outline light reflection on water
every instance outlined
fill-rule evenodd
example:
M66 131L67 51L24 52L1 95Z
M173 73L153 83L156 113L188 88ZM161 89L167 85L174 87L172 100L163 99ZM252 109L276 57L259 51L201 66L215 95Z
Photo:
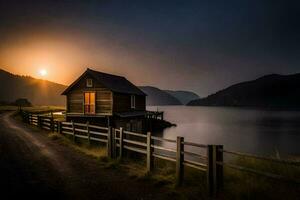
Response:
M277 151L282 155L300 155L300 111L271 111L255 109L236 108L216 107L198 107L176 106L150 106L146 109L156 111L164 111L164 118L178 126L165 129L162 134L164 138L174 139L178 136L183 136L187 141L204 144L223 144L225 149L252 153L270 155L274 155ZM175 146L164 142L164 146L175 148ZM199 148L187 148L191 150L199 151Z

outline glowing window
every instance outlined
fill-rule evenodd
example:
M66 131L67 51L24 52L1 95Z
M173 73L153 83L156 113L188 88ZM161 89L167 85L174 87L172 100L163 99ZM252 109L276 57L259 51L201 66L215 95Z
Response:
M85 92L84 95L84 113L87 114L95 114L95 92Z

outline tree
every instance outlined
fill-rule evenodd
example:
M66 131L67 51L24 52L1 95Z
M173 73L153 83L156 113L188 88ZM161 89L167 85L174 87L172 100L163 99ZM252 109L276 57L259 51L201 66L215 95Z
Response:
M25 98L21 98L17 99L14 103L15 105L21 108L22 107L28 107L32 105L30 101L29 103L29 100Z

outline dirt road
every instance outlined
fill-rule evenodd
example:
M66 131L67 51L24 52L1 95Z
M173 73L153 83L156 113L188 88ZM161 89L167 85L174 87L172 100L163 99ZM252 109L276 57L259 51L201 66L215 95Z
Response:
M144 181L133 180L127 175L117 170L111 169L107 169L100 165L98 161L92 158L75 151L70 148L48 138L46 133L36 128L24 124L12 118L12 113L0 113L0 191L1 199L11 199L18 196L23 198L27 197L43 199L142 199L166 199L171 198L164 193L163 189L157 188L150 184Z

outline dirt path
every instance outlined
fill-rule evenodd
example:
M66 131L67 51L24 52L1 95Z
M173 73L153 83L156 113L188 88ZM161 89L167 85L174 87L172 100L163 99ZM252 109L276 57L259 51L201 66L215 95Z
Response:
M12 113L2 113L0 116L0 187L1 197L5 197L11 199L16 196L37 198L42 199L130 199L167 199L172 198L164 194L163 190L143 181L132 180L129 176L125 175L120 171L111 169L105 169L94 159L77 152L68 147L51 140L47 137L46 133L36 128L27 126L21 122L15 120L11 117Z

